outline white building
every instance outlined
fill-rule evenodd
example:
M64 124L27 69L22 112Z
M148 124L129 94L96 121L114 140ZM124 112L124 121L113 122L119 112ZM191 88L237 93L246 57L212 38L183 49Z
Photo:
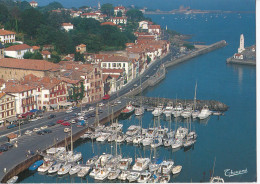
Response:
M124 69L126 74L126 80L129 81L133 79L133 66L132 62L129 58L121 56L112 56L105 59L106 60L101 61L101 68L104 69Z
M244 36L242 33L240 36L240 47L238 49L238 53L241 53L245 50L244 45Z
M31 1L30 4L33 8L36 8L38 5L39 4L35 1Z
M149 25L148 28L148 33L160 35L161 33L161 29L160 25Z
M142 29L148 30L148 24L149 26L148 21L140 21L139 24L139 28Z
M73 24L69 23L63 23L62 26L63 29L68 32L68 31L73 30L74 27Z
M236 53L234 56L235 59L239 59L243 60L243 54Z
M23 59L24 54L27 52L33 52L33 51L32 47L26 44L22 44L18 45L14 45L7 48L6 48L4 52L6 56L19 59Z
M15 42L15 35L16 33L14 32L2 29L0 29L0 42L5 43L3 44L7 43L11 43Z
M126 11L125 7L121 6L116 6L118 7L114 7L114 15L117 16L118 12L122 12L123 17L126 13Z
M127 18L121 17L114 17L110 18L110 21L114 23L115 24L127 24Z

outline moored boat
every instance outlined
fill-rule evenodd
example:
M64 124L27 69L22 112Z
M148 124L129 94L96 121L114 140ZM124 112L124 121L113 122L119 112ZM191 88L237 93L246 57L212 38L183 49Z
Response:
M59 170L57 174L60 175L64 175L68 173L69 173L70 170L72 165L70 164L66 164L62 166Z
M132 170L137 171L142 171L147 169L150 163L150 159L148 158L137 158L134 165L133 164Z
M13 176L13 177L9 179L6 183L8 184L12 184L16 182L18 180L18 176Z
M60 169L62 165L62 163L57 163L53 165L49 168L48 173L51 174L58 172L59 168Z
M32 171L36 170L38 167L42 165L44 161L42 160L38 160L40 161L37 161L29 167L29 170Z
M87 175L90 170L90 167L86 166L81 166L81 169L80 170L77 174L78 177L83 177Z
M76 174L81 170L81 166L80 165L76 165L74 166L70 169L69 174L72 175Z
M147 171L146 172L142 172L140 175L140 176L137 181L139 183L147 183L147 182L151 176L151 173Z
M132 114L134 112L135 108L135 107L130 104L126 106L127 107L120 112L123 114Z
M127 180L130 182L134 182L135 181L140 177L140 173L138 172L130 172L128 176L127 175Z
M118 169L114 170L111 170L108 176L109 181L110 180L114 180L117 179L121 171Z
M174 166L172 169L172 173L173 175L178 174L181 172L182 168L182 166L180 165L176 165L178 166Z
M49 161L45 161L42 165L38 167L37 171L40 172L44 173L45 172L49 170L53 164L55 162Z

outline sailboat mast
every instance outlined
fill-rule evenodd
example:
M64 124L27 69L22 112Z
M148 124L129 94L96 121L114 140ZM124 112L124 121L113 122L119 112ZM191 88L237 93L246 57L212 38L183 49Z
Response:
M73 154L73 146L72 133L72 125L71 128L71 150Z
M214 176L214 170L215 166L216 156L214 160L213 170L212 177Z
M194 102L194 112L196 109L196 96L197 84L197 80L196 82L195 89Z

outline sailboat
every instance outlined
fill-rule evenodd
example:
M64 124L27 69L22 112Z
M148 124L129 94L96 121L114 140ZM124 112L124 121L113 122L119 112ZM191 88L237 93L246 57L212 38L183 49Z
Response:
M76 153L78 152L74 153L73 152L73 147L72 132L72 126L71 128L71 151L72 155L68 158L68 162L76 162L82 159L82 153L80 152Z
M141 77L140 78L140 83L141 89L140 98L141 98L140 107L136 108L135 109L135 114L136 116L140 116L144 114L144 107L142 105L142 96L141 96L142 92L142 88Z
M216 156L215 158L213 167L213 171L212 176L210 179L210 183L224 183L224 179L219 176L215 176L214 178L214 170L215 166Z
M197 83L196 81L195 90L194 99L194 103L193 108L192 115L191 115L193 119L196 119L200 113L197 109L196 111L196 93L197 87Z
M191 128L191 120L190 122L190 129L189 127L190 132L186 135L186 139L183 144L184 148L190 147L191 146L196 142L196 138L197 136L195 132L193 131L192 133ZM188 119L187 121L187 122L189 126Z

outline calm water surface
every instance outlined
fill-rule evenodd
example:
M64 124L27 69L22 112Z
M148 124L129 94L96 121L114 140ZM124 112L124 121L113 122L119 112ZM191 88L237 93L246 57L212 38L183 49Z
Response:
M226 40L228 44L226 47L193 59L168 69L167 77L158 85L145 91L144 95L148 96L174 98L193 99L195 82L198 82L197 99L203 99L207 100L211 99L218 100L228 105L229 109L224 116L219 117L213 116L207 121L201 122L196 121L192 123L192 129L195 129L198 135L198 139L194 147L187 151L181 150L175 151L162 147L158 148L155 153L150 148L146 148L125 144L118 146L118 153L135 158L139 156L154 157L174 160L176 164L184 166L179 176L171 179L171 182L193 182L208 181L210 172L213 168L214 158L216 157L215 171L214 174L223 177L226 182L249 182L256 181L256 72L255 67L232 65L227 65L225 60L236 52L239 45L239 37L242 32L245 37L245 46L250 46L255 43L255 14L225 14L221 15L209 14L207 15L150 15L152 19L163 27L167 25L169 29L173 29L179 32L187 34L193 34L193 38L189 41L199 41L209 44L222 40ZM37 173L30 173L27 171L21 174L20 182L25 183L33 182L37 183L48 182L97 182L88 176L83 179L67 176L62 177L45 175L41 175ZM77 141L74 149L83 153L83 162L93 156L104 152L115 153L115 145L106 143L104 144L88 141ZM247 169L248 173L239 176L227 177L223 174L225 169L231 169L235 171ZM142 119L142 125L146 128L153 125L153 118L150 112L146 112ZM141 121L133 115L130 119L120 121L124 126L124 131L132 124L137 124ZM169 123L162 118L160 123L164 126L169 126ZM176 125L176 119L170 124L173 129ZM186 122L178 122L178 125L186 126Z

